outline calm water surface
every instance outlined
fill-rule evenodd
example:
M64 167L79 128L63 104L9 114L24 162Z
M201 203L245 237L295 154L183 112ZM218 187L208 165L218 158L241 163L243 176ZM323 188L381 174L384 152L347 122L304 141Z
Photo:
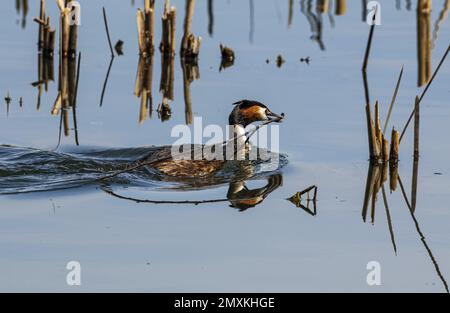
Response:
M287 156L288 164L276 173L257 176L244 183L251 191L271 184L256 206L244 210L226 196L232 186L224 182L211 188L176 188L168 182L146 180L145 175L125 176L109 188L95 183L71 189L0 196L0 291L282 291L445 292L446 280L450 278L450 209L448 205L450 186L450 144L444 137L450 130L450 67L447 59L424 100L421 118L421 153L416 211L411 214L400 190L390 193L386 184L387 211L380 191L373 217L364 222L361 215L368 169L368 156L363 83L360 70L369 28L363 20L361 2L351 1L344 16L317 13L314 1L293 1L292 21L289 26L289 0L233 1L213 1L214 23L210 25L207 1L197 1L192 31L203 38L199 64L200 78L190 84L193 117L203 117L203 123L225 125L233 102L243 98L255 99L268 104L273 111L286 113L286 120L280 127L280 151ZM57 171L50 175L48 169L75 163L90 176L116 168L148 151L148 146L170 144L172 127L186 122L182 69L179 58L175 58L174 101L170 103L172 116L162 123L156 110L162 99L159 89L161 70L159 51L155 52L153 74L153 112L140 117L140 99L133 94L139 60L135 20L136 10L142 1L82 1L82 24L79 29L79 49L82 53L77 109L77 133L70 114L70 126L67 136L63 133L59 145L60 117L50 115L57 93L57 60L55 56L55 81L50 81L37 111L38 88L30 84L38 80L37 25L31 20L39 14L38 1L29 1L26 19L15 8L15 1L4 2L0 17L0 92L2 96L0 111L0 145L0 166L2 194L64 184L64 175ZM389 127L402 128L412 109L415 95L423 91L417 85L416 1L382 1L382 24L376 29L368 71L371 100L379 99L384 120L401 66L405 71ZM407 197L411 198L412 162L412 128L401 145L399 170ZM101 11L106 6L112 40L124 40L124 55L114 58L101 107L100 100L110 58ZM313 184L318 186L317 215L309 214L285 199ZM450 41L450 23L442 20L432 53L432 68L436 67ZM66 283L66 263L73 260L80 261L82 268L82 286L69 288ZM366 282L367 264L370 260L381 263L382 286L370 287ZM235 65L220 71L220 42L236 51ZM177 8L177 45L181 39L181 27L184 15L184 1L173 1ZM433 1L431 33L443 9L448 1ZM160 40L161 2L156 2L156 42ZM54 25L59 13L55 4L49 0L47 11ZM315 26L311 28L310 21L321 22L321 42L316 41ZM136 203L125 198L152 199L155 203ZM279 53L286 61L280 69L274 62ZM41 150L30 156L23 147ZM9 94L12 100L8 107L3 100ZM165 202L206 201L200 204ZM310 65L299 61L310 56Z

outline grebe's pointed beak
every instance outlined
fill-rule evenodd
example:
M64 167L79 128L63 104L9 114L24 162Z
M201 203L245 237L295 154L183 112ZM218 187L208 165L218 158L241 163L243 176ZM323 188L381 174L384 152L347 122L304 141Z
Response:
M284 113L281 113L281 115L279 115L270 111L266 114L269 119L270 120L276 122L281 122L284 118Z

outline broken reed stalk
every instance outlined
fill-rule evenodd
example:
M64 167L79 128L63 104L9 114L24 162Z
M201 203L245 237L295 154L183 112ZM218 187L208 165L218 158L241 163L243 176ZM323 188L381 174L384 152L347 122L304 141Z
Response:
M109 77L115 57L111 57L108 67L107 71L103 85L100 99L100 103L99 106L102 107L107 85Z
M370 156L371 162L380 163L383 159L383 154L384 136L381 130L380 124L379 111L379 104L376 100L375 109L374 121L372 118L370 104L366 104L366 113L368 129L369 147Z
M115 56L111 40L109 30L107 19L106 12L105 8L103 6L103 13L104 23L106 31L108 42L110 49L112 59Z
M399 136L399 132L394 129L396 128L393 128L391 136L390 158L391 165L392 164L397 164L399 155L399 143L400 145Z
M175 35L176 31L176 9L173 5L171 8L168 0L166 0L164 11L162 18L162 37L160 45L160 49L161 53L167 57L173 57L175 54L176 39Z
M64 8L62 12L61 11L60 22L60 53L62 57L68 57L69 47L70 25L69 22L68 9Z
M386 119L383 129L383 134L386 134L387 128L391 115L396 99L400 85L402 79L404 68L403 66L402 66L397 83L395 88L391 102Z
M201 37L196 37L191 33L191 29L193 17L195 9L195 0L186 0L186 14L184 22L184 32L181 45L180 52L181 56L185 58L190 59L194 61L196 60L199 54L201 42Z
M57 0L57 3L60 10L60 17L59 21L60 25L60 57L65 58L69 57L72 59L76 59L77 39L77 27L76 23L70 23L69 17L71 13L71 9L67 6L63 0ZM74 7L71 8L74 9Z
M46 56L52 56L54 52L55 42L55 30L52 30L50 26L50 17L47 17L45 11L45 0L40 0L40 11L39 18L34 18L34 21L39 24L38 45L38 50Z
M419 99L419 106L425 95L435 78L445 60L447 56L450 51L450 43L446 51L440 61L430 80L426 86ZM414 110L412 111L401 133L400 139L400 143L403 138L408 127L414 115Z
M418 178L419 146L420 119L420 110L419 99L416 95L415 107L414 122L414 154L413 171L412 180L411 203L411 207L413 213L416 207L417 193Z
M294 0L289 0L289 4L288 21L288 27L290 27L292 23L294 12Z
M328 13L329 1L330 0L317 0L316 5L316 9L318 13L324 13L324 14Z
M385 209L388 225L389 230L392 244L393 244L393 248L396 255L397 253L397 249L395 239L394 230L390 213L389 207L385 190L384 185L382 187L382 193Z
M181 45L181 49L180 54L183 55L188 48L188 39L191 33L191 28L193 16L195 8L195 0L187 0L186 3L185 11L186 13L184 21L184 32Z
M382 145L383 141L383 135L381 130L381 126L379 112L379 104L378 100L376 100L375 107L375 133L378 147L380 152L381 152Z
M383 136L383 145L382 154L384 163L387 163L389 159L389 142L388 140L384 138L384 134Z
M40 23L39 22L39 27L38 44L39 50L45 49L44 48L44 28L42 24ZM45 0L41 0L40 3L40 9L39 20L44 22L46 14L45 11Z
M139 50L141 55L145 55L147 52L145 41L145 18L143 13L141 9L138 9L136 18L137 20L138 40Z
M414 159L418 159L419 157L419 145L420 125L420 101L418 96L417 95L415 100L414 119Z
M144 10L138 9L136 18L137 20L138 40L139 50L141 56L146 57L153 54L154 50L154 10L155 0L144 0Z
M145 0L145 29L146 33L147 49L149 54L153 54L154 48L154 27L155 23L154 10L155 1L153 0Z
M69 37L69 50L68 48L69 57L72 59L76 59L77 52L77 48L78 30L78 26L75 24L71 25L70 24Z
M379 161L383 161L381 162L386 163L388 161L389 157L389 144L387 140L386 140L383 132L381 129L381 125L379 113L380 112L378 99L375 105L375 125L376 143L378 147L379 155L376 156L378 160Z
M364 59L362 69L362 71L366 72L369 58L370 54L373 37L373 33L374 35L376 17L378 13L378 6L376 6L375 12L373 16L372 23L370 30L367 44Z
M165 0L164 10L162 18L162 36L160 46L159 48L161 52L161 70L160 87L159 89L163 96L163 100L161 105L158 109L158 113L160 117L165 120L170 117L170 113L169 100L174 100L174 62L176 38L175 39L176 25L176 9L174 6L170 6L170 0ZM159 109L162 108L162 111Z
M340 16L345 15L347 7L346 6L346 0L336 0L335 9L335 15Z
M418 86L421 87L429 81L431 74L431 28L430 24L431 6L431 0L419 0L417 10L417 32L418 40L417 38L418 46L417 44L418 54Z
M373 126L372 121L370 104L366 104L366 113L367 123L368 135L369 149L370 159L372 160L374 159L376 154L375 149L375 136L373 132L374 127Z
M214 15L213 0L208 0L207 6L208 14L208 32L211 37L212 37L214 30Z
M80 72L81 56L81 52L79 52L78 57L78 62L76 72L75 88L74 91L72 98L72 104L71 102L72 107L73 121L74 124L75 140L76 145L79 146L79 142L78 131L76 114L77 98L79 82Z

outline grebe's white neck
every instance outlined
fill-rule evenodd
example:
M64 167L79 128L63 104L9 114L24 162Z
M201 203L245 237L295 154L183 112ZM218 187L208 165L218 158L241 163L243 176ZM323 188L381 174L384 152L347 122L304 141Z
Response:
M235 139L229 142L233 145L233 151L235 152L235 156L237 160L244 160L245 158L246 146L247 137L245 135L245 129L242 125L236 124L231 126L232 130L229 133L229 139Z
M230 139L238 138L237 140L244 143L246 142L247 138L245 135L245 129L242 125L238 125L238 124L236 125L232 125L232 130L233 130L229 135Z

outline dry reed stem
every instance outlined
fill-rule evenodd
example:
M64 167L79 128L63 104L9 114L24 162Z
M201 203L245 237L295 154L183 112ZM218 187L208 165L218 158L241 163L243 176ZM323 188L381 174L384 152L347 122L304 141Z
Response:
M396 99L404 71L404 67L402 66L399 76L392 98L390 105L385 123L383 129L383 133L385 134L387 130L387 128L391 115Z
M419 104L421 103L424 97L435 78L445 60L447 56L450 51L450 43L446 51L440 61L430 80L421 95L419 99ZM400 143L403 138L408 127L414 115L414 110L412 111L401 133L400 139Z
M391 136L390 158L390 162L394 163L393 164L398 162L399 152L399 143L400 145L399 137L399 133L393 128Z
M336 0L335 9L335 15L339 16L344 15L345 15L347 8L346 4L346 0Z

